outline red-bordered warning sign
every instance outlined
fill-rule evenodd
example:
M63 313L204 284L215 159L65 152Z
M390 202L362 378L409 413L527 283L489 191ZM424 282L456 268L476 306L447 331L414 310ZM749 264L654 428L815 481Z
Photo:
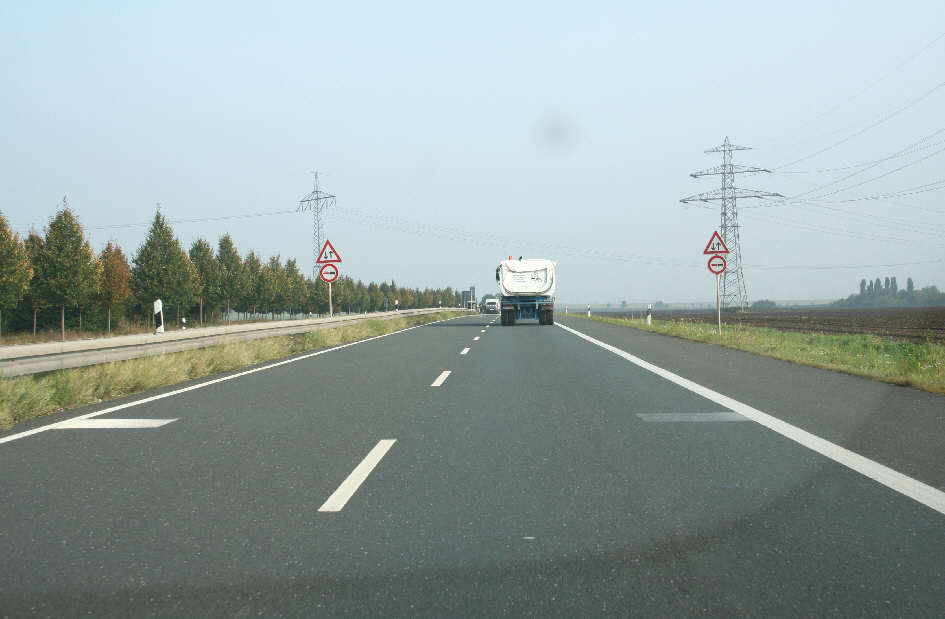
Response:
M714 274L718 275L726 271L727 263L723 255L714 255L709 258L707 265L709 270Z
M333 264L324 264L319 271L319 276L325 283L332 283L338 279L340 273L337 267Z
M719 234L718 231L714 231L712 236L703 253L706 254L725 254L730 253L728 248Z
M326 240L317 258L316 263L322 264L329 263L339 263L343 261L329 240Z

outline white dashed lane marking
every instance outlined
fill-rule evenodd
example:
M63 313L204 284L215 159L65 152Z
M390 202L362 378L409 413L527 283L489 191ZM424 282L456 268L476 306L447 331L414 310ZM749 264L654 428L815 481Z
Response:
M375 446L317 511L321 512L339 512L362 484L395 442L397 439L385 439L378 442Z
M438 387L442 385L446 380L451 373L451 371L443 371L434 381L430 386L433 387Z

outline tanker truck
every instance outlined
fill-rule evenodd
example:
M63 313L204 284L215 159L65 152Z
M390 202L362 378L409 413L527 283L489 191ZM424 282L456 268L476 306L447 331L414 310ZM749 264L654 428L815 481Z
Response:
M518 319L537 319L540 325L554 325L554 295L556 287L556 264L553 260L539 259L521 259L515 260L511 259L501 261L496 270L496 279L501 297L500 302L501 324L505 326L514 325Z

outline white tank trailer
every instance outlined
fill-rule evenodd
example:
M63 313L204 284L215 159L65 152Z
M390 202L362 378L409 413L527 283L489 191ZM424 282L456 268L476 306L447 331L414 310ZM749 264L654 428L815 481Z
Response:
M496 269L496 279L501 297L500 305L501 317L501 324L507 326L514 325L518 319L537 319L540 325L554 325L554 296L556 288L556 262L545 259L522 259L514 260L510 258L501 262Z

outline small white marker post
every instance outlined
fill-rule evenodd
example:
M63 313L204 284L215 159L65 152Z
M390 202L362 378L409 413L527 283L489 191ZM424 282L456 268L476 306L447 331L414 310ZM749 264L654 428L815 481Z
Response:
M153 304L153 310L155 325L155 334L164 333L165 329L163 315L163 305L161 299L156 299Z

